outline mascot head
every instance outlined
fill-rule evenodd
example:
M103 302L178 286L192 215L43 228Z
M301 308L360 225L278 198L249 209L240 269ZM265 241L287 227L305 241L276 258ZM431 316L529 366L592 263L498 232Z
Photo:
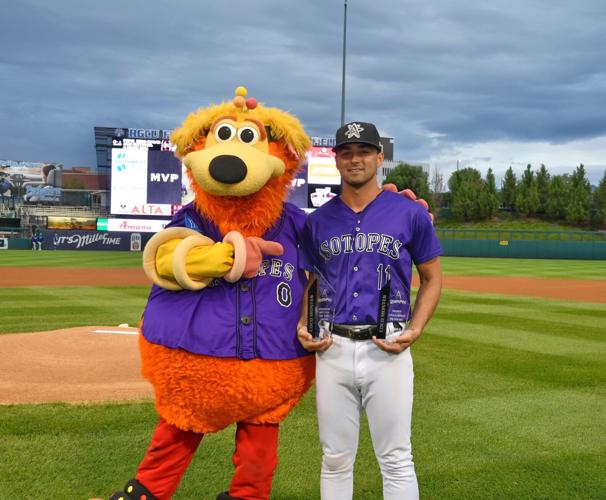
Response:
M282 211L282 206L304 154L310 148L310 140L299 121L293 116L278 109L265 107L253 98L246 98L247 90L239 86L232 101L201 109L187 117L181 126L172 133L171 140L176 146L176 153L187 169L195 195L195 202L197 210L216 224L224 234L231 230L237 230L246 236L260 236L278 220Z

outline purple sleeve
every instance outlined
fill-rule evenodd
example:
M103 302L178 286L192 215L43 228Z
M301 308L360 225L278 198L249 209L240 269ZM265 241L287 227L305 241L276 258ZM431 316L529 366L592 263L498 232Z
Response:
M431 220L427 213L423 210L417 210L413 219L413 227L414 229L411 241L408 247L410 254L415 265L421 264L441 255L441 248Z

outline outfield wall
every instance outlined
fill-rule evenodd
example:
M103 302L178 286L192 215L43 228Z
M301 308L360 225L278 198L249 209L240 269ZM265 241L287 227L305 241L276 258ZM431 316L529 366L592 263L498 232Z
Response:
M595 260L606 260L606 232L562 232L526 231L463 230L436 229L445 256L516 258L564 259Z
M459 230L436 228L444 256L515 258L566 259L591 260L606 260L606 232L574 232L568 233L520 231ZM42 232L44 236L43 250L107 250L140 251L155 233L70 230L47 230ZM0 241L0 249L31 249L32 245L30 238L6 238Z
M42 249L47 250L107 250L130 251L141 251L154 233L122 232L102 231L104 232L80 230L41 230L43 236ZM9 238L4 240L0 246L0 249L32 249L32 242L30 238Z

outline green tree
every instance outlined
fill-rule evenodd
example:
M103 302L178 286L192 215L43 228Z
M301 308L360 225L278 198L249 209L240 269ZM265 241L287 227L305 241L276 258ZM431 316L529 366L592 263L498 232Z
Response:
M566 215L566 210L570 193L570 180L568 175L556 175L551 178L548 191L548 196L546 204L546 216L559 219L564 219Z
M529 216L532 216L536 214L539 207L539 198L537 182L532 170L532 166L528 164L519 183L516 198L516 206L519 213Z
M398 190L409 189L414 191L418 198L424 198L432 206L430 187L429 189L428 175L421 166L416 166L405 163L400 163L386 176L385 183L392 183L396 185Z
M546 214L546 209L547 201L549 196L550 176L544 164L541 164L540 170L536 175L536 179L539 198L539 206L537 212L540 214Z
M598 226L602 227L606 226L606 170L603 176L596 189L593 194L593 207L595 211Z
M494 174L491 167L490 169L489 167L486 177L487 196L488 198L486 202L488 213L488 217L491 217L495 215L498 209L499 205L499 201L496 187L496 183Z
M582 163L571 176L571 187L569 201L566 212L566 219L569 223L576 224L589 224L591 199L591 187L585 172L584 166Z
M457 219L465 221L486 219L489 215L489 197L486 182L482 179L481 174L478 170L471 168L464 169L455 171L449 179L449 187L451 195L451 207L453 215Z
M501 203L503 207L511 211L515 211L515 206L517 191L517 180L515 175L511 166L510 166L506 172L504 177L502 181L501 190Z

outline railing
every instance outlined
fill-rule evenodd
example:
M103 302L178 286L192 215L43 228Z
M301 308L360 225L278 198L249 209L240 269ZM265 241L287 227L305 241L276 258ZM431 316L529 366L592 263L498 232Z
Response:
M87 207L57 206L30 206L24 205L19 208L19 212L24 216L33 216L37 217L42 216L52 216L75 217L99 217L107 213L104 210Z
M579 259L606 259L606 232L593 231L541 231L519 230L483 230L435 228L445 256L530 258Z
M513 230L465 229L435 228L439 239L478 240L530 240L553 241L606 241L606 231L548 231L526 230Z

